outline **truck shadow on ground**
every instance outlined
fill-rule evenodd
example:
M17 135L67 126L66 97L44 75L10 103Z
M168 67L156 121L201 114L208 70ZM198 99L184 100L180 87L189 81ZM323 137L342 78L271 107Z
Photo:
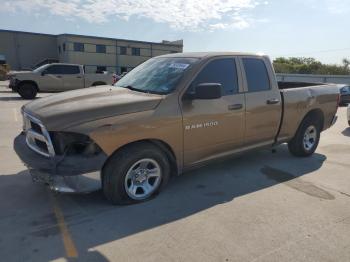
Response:
M7 97L2 96L1 98L0 96L0 101L21 101L21 100L30 102L32 100L25 100L22 98L18 96L18 97L11 96Z
M282 144L275 155L265 150L248 154L216 163L187 173L181 176L172 178L164 191L154 199L143 203L129 206L112 206L105 199L101 191L83 195L67 195L59 194L55 196L64 214L65 220L68 226L79 253L79 261L89 261L91 255L100 257L101 261L107 261L102 254L91 254L91 248L114 241L191 216L218 205L233 201L237 198L282 183L297 192L321 199L331 200L335 198L326 191L309 182L304 181L302 177L320 168L326 159L324 155L316 153L308 158L295 158L290 155L286 146ZM32 232L32 237L48 237L44 234L46 229L41 227L40 232ZM57 226L57 221L53 220L47 229ZM56 258L43 256L42 261L52 260ZM39 217L36 223L41 223Z

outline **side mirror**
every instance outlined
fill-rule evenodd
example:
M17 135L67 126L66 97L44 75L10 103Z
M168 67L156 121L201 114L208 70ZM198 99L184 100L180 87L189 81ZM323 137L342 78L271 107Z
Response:
M222 97L222 85L218 83L203 83L196 86L195 89L194 99L204 99L202 100L211 99L217 99Z
M47 71L45 70L41 72L41 76L45 76L47 73Z

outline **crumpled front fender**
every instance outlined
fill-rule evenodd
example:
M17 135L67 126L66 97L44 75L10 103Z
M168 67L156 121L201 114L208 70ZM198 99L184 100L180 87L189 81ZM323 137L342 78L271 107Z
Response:
M89 192L97 190L101 188L100 171L108 156L102 151L99 154L91 156L75 155L68 155L49 157L45 157L35 152L28 147L25 140L25 134L22 133L16 137L14 141L14 149L21 160L28 168L32 176L33 180L43 182L50 185L51 189L60 192Z

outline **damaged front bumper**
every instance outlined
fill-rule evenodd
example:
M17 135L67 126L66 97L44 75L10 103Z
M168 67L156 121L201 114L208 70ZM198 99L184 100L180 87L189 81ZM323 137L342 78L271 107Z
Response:
M49 185L51 189L57 192L72 193L85 193L95 191L101 189L101 180L100 171L107 158L106 154L102 152L92 156L76 155L67 155L48 157L43 156L33 151L27 146L25 133L22 133L14 139L14 150L22 161L27 166L34 182L41 182Z

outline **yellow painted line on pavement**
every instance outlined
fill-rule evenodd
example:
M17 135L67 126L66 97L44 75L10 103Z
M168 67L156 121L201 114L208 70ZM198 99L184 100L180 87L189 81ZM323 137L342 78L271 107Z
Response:
M13 107L14 117L15 122L18 122L17 110L18 109L14 108Z
M64 219L64 215L61 209L55 196L50 192L49 193L49 194L53 204L53 210L60 230L66 254L67 258L76 258L78 257L78 253L73 240L70 234L67 226Z

